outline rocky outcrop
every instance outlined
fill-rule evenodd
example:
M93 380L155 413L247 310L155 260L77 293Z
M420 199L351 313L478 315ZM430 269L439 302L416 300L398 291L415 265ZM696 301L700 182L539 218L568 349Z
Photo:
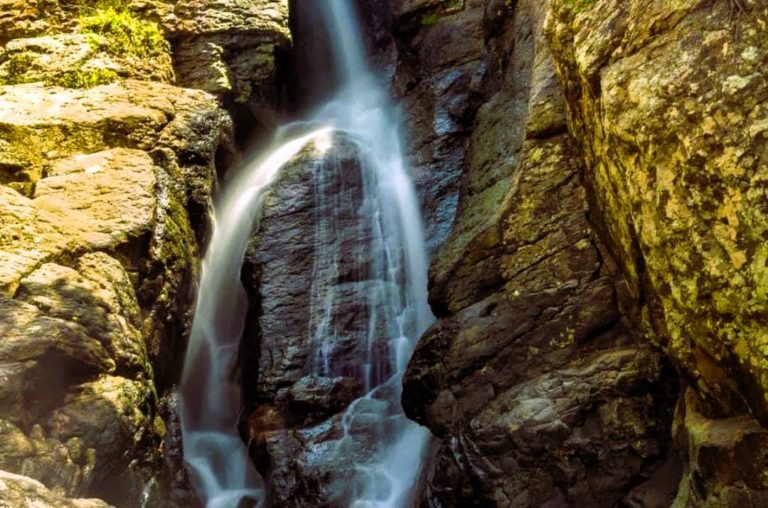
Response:
M254 136L264 135L276 126L280 106L275 55L278 48L290 45L291 35L288 26L288 0L259 0L210 2L197 0L184 2L166 2L160 14L160 22L173 46L173 57L178 83L182 86L204 90L222 97L235 118L239 127L238 139L244 144L254 143Z
M96 499L67 499L45 488L41 483L26 477L17 475L0 470L0 497L4 506L12 507L31 506L42 508L108 508L108 504Z
M0 289L0 330L7 341L0 362L6 382L0 391L0 467L34 478L70 496L95 495L121 506L138 506L140 495L150 504L193 506L185 487L174 399L161 400L178 377L197 266L198 245L203 242L217 162L227 164L236 157L230 143L232 125L220 103L241 119L240 140L251 138L255 130L270 124L278 107L275 48L289 43L287 0L255 0L248 2L54 2L4 2L0 19L0 139ZM342 380L306 379L290 394L290 403L323 419L330 408L360 392L358 383ZM203 92L172 87L169 82L214 93L219 100ZM160 472L163 450L169 467Z
M565 103L542 26L549 10L546 3L522 0L516 3L488 2L484 9L481 40L485 40L483 95L464 160L457 218L447 239L435 253L430 274L430 301L440 319L421 339L404 378L403 404L409 416L428 426L443 442L434 460L423 504L431 506L611 506L632 501L646 506L670 504L675 489L661 493L661 501L654 505L648 493L662 490L654 473L667 462L675 379L658 354L639 343L640 335L621 311L632 306L616 268L591 223L577 145L567 131ZM670 464L665 474L679 475L680 465ZM639 489L647 481L653 487Z
M678 506L757 506L764 503L765 400L763 299L765 140L765 7L754 1L664 3L556 0L550 3L485 2L482 98L464 161L457 219L446 242L438 249L431 270L431 300L441 319L423 338L406 376L403 404L409 413L445 439L437 455L425 502L443 505L556 506L610 506L619 502L636 506ZM399 2L421 15L416 33L439 29L449 2ZM673 376L654 350L661 352L685 380L670 429L671 402L677 397ZM615 410L632 422L631 429L606 416ZM588 449L601 450L592 469ZM670 433L674 440L675 453L666 454ZM439 60L434 51L415 62Z
M177 378L197 265L198 241L204 233L217 159L228 148L232 123L215 98L201 91L181 89L162 82L172 79L169 46L155 26L125 13L98 11L77 14L73 7L50 5L46 19L34 20L35 2L13 3L3 18L17 21L12 36L30 36L44 30L50 35L10 40L0 51L0 129L0 332L0 368L4 381L0 393L0 468L31 478L2 477L0 505L70 506L59 496L98 497L118 506L137 506L144 502L190 506L189 491L173 490L183 482L184 472L176 454L171 468L163 469L163 449L173 442L166 437L164 416L173 427L173 419L160 399ZM141 46L131 46L115 32L140 29ZM98 35L83 33L105 16L112 25ZM98 502L71 501L71 506L102 506ZM31 477L60 494L50 495Z
M474 117L482 101L482 85L487 72L487 63L483 58L485 53L483 23L485 4L484 0L473 0L465 2L439 1L399 1L393 2L392 29L397 45L397 65L393 82L395 94L401 97L405 130L408 134L406 148L415 183L422 199L428 244L432 250L446 238L452 224L458 200L458 188Z
M0 6L0 48L7 43L15 56L15 69L31 67L35 75L27 74L26 83L40 75L57 84L98 80L97 84L112 81L116 77L172 81L180 86L203 90L219 96L239 125L238 139L245 145L274 128L281 108L277 79L276 52L290 45L291 35L288 26L289 0L208 1L202 0L179 2L167 0L142 0L74 2L66 0L5 0ZM101 37L111 29L88 29L96 21L111 22L124 11L137 19L151 21L150 30L157 30L152 39L137 33L149 26L134 26L120 34L126 36L116 43ZM127 39L139 45L131 49L149 49L149 53L134 59L132 52L118 46ZM63 69L72 69L71 60L77 60L78 75L59 75ZM4 58L0 54L0 81L4 81L2 64ZM167 46L160 52L151 48L156 44ZM90 33L87 38L79 37L84 32ZM118 7L104 17L111 7Z
M42 82L75 87L101 84L121 78L151 78L158 81L168 82L173 79L173 71L171 67L170 54L159 47L159 53L149 59L132 57L132 55L113 51L109 38L95 33L73 33L12 40L5 47L0 58L0 82L7 84Z
M363 464L378 435L375 426L361 422L386 421L392 411L386 401L375 397L353 401L364 394L367 375L387 377L388 361L367 366L369 340L377 350L385 348L382 311L369 305L368 296L384 290L384 281L375 279L371 245L373 235L371 214L376 205L363 201L364 172L357 145L340 135L333 140L333 149L324 156L308 153L284 168L265 196L259 229L252 239L246 258L244 276L251 303L241 354L244 393L249 414L247 425L253 457L268 481L271 506L333 506L346 504L354 488L355 469ZM381 392L395 388L387 385Z
M648 337L675 361L689 386L677 412L676 434L689 466L675 506L731 506L764 504L765 486L748 464L764 460L768 368L765 363L766 325L766 235L768 220L765 204L768 97L766 69L768 11L763 2L743 0L727 2L686 1L678 4L634 2L554 2L548 28L557 69L567 97L569 125L587 164L584 176L594 220L626 276L628 291L644 305L639 319L650 332ZM749 458L743 455L745 447L756 456Z
M185 91L160 84L128 82L80 91L33 84L2 87L0 99L3 158L14 160L2 171L6 185L0 189L0 255L2 259L0 328L4 337L3 370L6 379L0 412L4 421L3 448L15 446L17 451L0 456L1 467L29 475L72 495L94 495L125 506L136 499L159 459L164 425L157 413L157 387L166 388L178 371L179 338L194 276L197 246L187 210L204 207L194 201L209 191L213 176L213 156L229 122L212 98L201 92ZM207 132L208 141L196 133Z

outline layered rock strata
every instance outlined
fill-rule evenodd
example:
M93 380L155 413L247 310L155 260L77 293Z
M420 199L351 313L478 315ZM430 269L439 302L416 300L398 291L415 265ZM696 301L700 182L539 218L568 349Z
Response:
M157 386L168 387L179 367L180 340L196 270L197 245L188 212L198 186L210 188L213 176L213 158L221 136L229 129L228 118L207 94L146 82L128 82L81 91L32 84L3 87L0 93L0 129L3 133L6 186L2 187L0 239L2 265L0 326L4 340L2 416L4 420L2 468L30 475L71 495L95 495L126 506L136 499L160 457L164 429L157 412ZM196 132L209 132L206 143ZM191 155L198 164L185 163Z

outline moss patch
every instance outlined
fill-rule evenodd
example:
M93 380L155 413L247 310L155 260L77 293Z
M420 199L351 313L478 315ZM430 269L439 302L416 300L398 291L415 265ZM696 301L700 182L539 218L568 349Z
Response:
M432 14L422 16L421 20L421 24L424 26L433 26L437 24L439 18L437 14L436 13L432 13Z
M66 71L45 81L49 84L70 88L90 88L104 84L107 84L115 81L119 78L117 73L113 70L109 69L84 69L80 68Z
M169 50L169 45L156 23L138 18L132 12L113 6L91 10L85 9L79 21L81 29L84 33L91 33L103 36L106 42L105 50L109 53L120 57L131 56L138 58L151 58L166 55Z
M34 59L33 55L23 52L10 55L6 62L6 76L0 80L0 85L10 85L26 83L31 81L25 77L26 72L33 63Z
M578 12L585 9L594 4L595 4L596 0L567 0L567 2L574 11Z

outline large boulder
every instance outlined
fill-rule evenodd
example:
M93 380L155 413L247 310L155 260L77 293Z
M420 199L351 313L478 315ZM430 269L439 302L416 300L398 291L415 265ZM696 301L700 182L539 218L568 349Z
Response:
M333 146L324 156L307 152L285 167L264 196L260 222L245 256L244 282L252 302L241 349L244 395L249 415L246 424L254 460L266 478L273 506L338 506L346 504L367 476L360 471L379 455L374 451L382 446L382 436L408 423L398 404L399 377L391 377L390 350L391 327L384 297L397 288L382 272L382 260L374 257L386 251L380 234L376 229L382 206L392 206L365 196L365 186L375 178L356 143L339 133L333 140ZM370 384L389 379L376 392L362 398Z
M53 491L48 490L44 485L33 479L4 471L0 471L0 499L2 499L3 506L14 507L57 508L109 508L109 505L98 499L68 499Z

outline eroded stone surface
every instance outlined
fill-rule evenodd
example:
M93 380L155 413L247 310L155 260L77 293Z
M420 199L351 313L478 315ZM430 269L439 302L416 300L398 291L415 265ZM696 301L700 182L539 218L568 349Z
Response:
M156 385L164 390L179 372L178 356L196 269L196 232L201 237L214 174L214 159L219 146L228 139L230 122L213 97L202 92L180 89L163 84L130 80L81 91L33 84L0 87L0 130L4 133L3 156L15 162L2 168L5 186L0 187L0 254L2 258L0 320L4 342L0 368L5 378L1 398L0 416L7 424L0 440L2 467L34 478L71 496L94 495L119 504L139 502L145 483L159 472L164 425L158 414Z
M566 92L570 130L578 141L586 163L584 178L596 225L622 267L631 294L645 305L637 319L649 332L649 338L678 364L692 385L681 406L689 408L678 430L690 438L677 441L690 463L675 506L737 506L743 503L762 504L766 483L755 480L755 471L727 465L745 438L763 458L762 429L751 417L765 424L768 392L766 361L765 239L768 223L765 205L768 84L765 75L767 9L762 1L657 3L599 1L577 8L571 2L555 1L548 28L558 73ZM689 400L694 396L705 401L699 409ZM722 461L723 468L712 467L713 461Z
M393 8L393 30L399 53L394 83L396 93L400 96L404 115L404 128L408 132L406 148L415 182L422 200L429 245L432 250L445 239L451 226L456 210L461 169L466 155L466 146L477 109L481 105L482 83L488 69L484 61L483 27L484 1L473 0L465 3L435 1L423 2L396 2Z
M83 75L97 72L106 77L108 72L115 79L122 78L144 79L163 82L170 82L174 79L170 53L167 49L163 52L148 58L110 50L110 42L108 38L94 33L67 33L30 38L16 39L9 42L0 52L0 82L11 84L45 81L49 83L76 82L72 73Z
M637 345L638 335L622 317L616 270L587 218L589 213L576 146L567 132L565 105L542 26L548 11L546 2L521 1L513 5L492 1L485 9L482 28L486 45L484 103L478 110L463 167L458 214L448 238L437 250L430 269L430 300L440 320L421 338L404 378L403 404L407 413L444 440L436 454L422 504L448 506L614 506L666 462L674 385L655 352ZM627 422L609 415L626 412ZM669 503L675 492L665 494Z
M30 478L4 471L0 471L0 506L7 508L12 508L26 506L33 506L37 508L109 508L109 505L100 500L94 499L67 499L49 490L41 483Z

